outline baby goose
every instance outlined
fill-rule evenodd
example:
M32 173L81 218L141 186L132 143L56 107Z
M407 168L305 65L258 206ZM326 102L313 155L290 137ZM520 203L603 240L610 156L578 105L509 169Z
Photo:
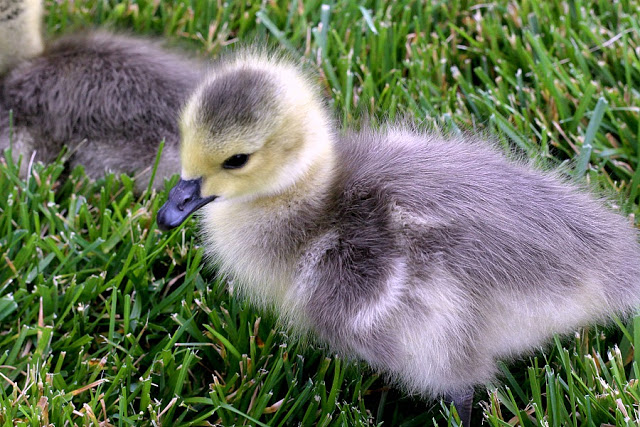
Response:
M194 210L202 209L200 225L209 254L244 296L258 306L278 311L289 326L300 333L311 333L339 352L361 358L399 384L406 392L429 396L445 395L452 399L468 426L474 387L491 381L496 373L496 361L536 349L555 333L565 334L582 325L607 319L612 313L627 313L640 303L640 248L635 231L622 216L609 211L591 196L552 175L508 159L483 142L461 138L444 138L396 127L384 132L365 131L338 137L312 84L297 68L282 60L247 53L212 71L189 100L181 118L181 179L156 217L160 228L178 227Z
M48 162L56 158L65 143L73 154L69 161L72 167L81 163L90 177L98 178L108 171L128 173L142 173L135 182L138 190L146 189L160 142L166 141L155 181L156 186L162 185L164 179L178 172L178 111L201 76L201 66L193 61L163 50L154 43L133 38L103 33L75 34L64 37L43 48L41 33L41 5L39 0L0 0L0 123L0 151L9 146L9 110L13 110L13 150L15 156L24 155L23 166L27 163L33 151L37 151L37 160Z

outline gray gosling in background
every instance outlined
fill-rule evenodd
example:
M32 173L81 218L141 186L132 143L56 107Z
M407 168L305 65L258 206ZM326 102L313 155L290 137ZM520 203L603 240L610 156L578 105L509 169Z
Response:
M187 103L181 118L181 179L156 217L160 228L178 227L194 210L201 209L200 227L207 252L239 292L259 307L278 311L287 326L301 334L309 333L344 355L359 357L394 381L406 392L426 396L446 396L453 401L468 426L474 387L491 382L497 372L496 361L536 350L556 333L566 334L587 323L606 321L611 314L630 313L640 302L640 250L636 232L624 217L605 208L601 201L557 177L509 159L484 142L466 138L444 138L399 127L380 132L368 130L339 137L313 84L295 67L282 60L246 52L212 70Z
M179 139L178 120L179 110L202 76L202 67L196 62L164 50L157 44L149 41L101 32L67 35L45 47L41 37L42 6L40 0L0 0L0 151L9 147L11 131L14 158L23 155L22 174L26 174L26 166L35 150L37 161L50 162L58 156L63 146L67 145L71 153L70 166L84 165L87 175L97 179L107 171L141 175L136 178L136 189L141 192L147 186L161 140L166 141L154 184L158 188L165 179L179 172ZM9 110L13 110L13 130L9 125Z

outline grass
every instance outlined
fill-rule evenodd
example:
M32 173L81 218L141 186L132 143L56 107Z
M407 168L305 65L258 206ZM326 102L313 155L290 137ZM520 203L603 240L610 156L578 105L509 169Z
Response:
M199 244L189 225L167 234L158 231L153 217L168 194L148 192L136 198L131 177L110 175L97 182L88 181L80 168L66 174L62 160L49 165L35 165L28 180L22 180L9 155L0 164L0 425L272 425L396 425L455 424L445 405L415 401L391 389L365 367L288 341L270 314L257 312L228 294L213 272L202 268ZM573 166L573 173L613 197L625 212L640 217L640 92L640 36L639 1L562 0L479 3L468 1L335 1L324 7L321 1L212 2L204 0L89 2L47 2L46 28L50 36L86 26L102 26L162 37L203 57L212 57L236 44L266 39L316 68L335 117L355 127L365 115L374 123L408 117L442 132L476 131L495 137L509 150L515 149L546 164ZM639 373L640 316L602 328L593 326L554 342L541 352L502 366L503 374L498 386L477 392L475 421L488 425L567 426L636 425L640 398Z

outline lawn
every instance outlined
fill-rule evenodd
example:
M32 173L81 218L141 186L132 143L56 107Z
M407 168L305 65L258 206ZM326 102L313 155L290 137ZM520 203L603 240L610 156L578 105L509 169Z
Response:
M18 178L18 168L7 155L0 162L0 426L131 425L344 425L415 426L456 423L445 404L415 400L391 388L364 365L335 357L326 351L289 341L272 314L256 311L231 295L204 262L192 221L172 233L159 232L154 215L167 198L167 190L134 195L131 177L109 175L95 183L85 177L83 169L65 170L64 157L51 165L35 165L27 181ZM463 1L335 1L326 5L315 0L245 2L201 0L151 1L46 1L47 37L87 28L102 27L155 37L204 59L255 41L286 51L316 71L330 107L346 127L378 126L382 121L408 118L441 134L476 131L546 168L557 167L590 185L637 224L640 217L640 1L534 0L481 2ZM634 319L618 319L605 327L589 326L568 337L557 337L549 346L519 360L505 362L499 382L475 393L474 424L544 426L636 425L640 395L640 354L633 351L640 342L640 315Z

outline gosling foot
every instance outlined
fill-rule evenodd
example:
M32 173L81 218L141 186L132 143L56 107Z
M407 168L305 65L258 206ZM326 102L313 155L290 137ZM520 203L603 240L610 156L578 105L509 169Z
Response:
M444 399L448 404L453 403L458 413L463 427L470 427L474 392L473 387L465 390L446 394Z

